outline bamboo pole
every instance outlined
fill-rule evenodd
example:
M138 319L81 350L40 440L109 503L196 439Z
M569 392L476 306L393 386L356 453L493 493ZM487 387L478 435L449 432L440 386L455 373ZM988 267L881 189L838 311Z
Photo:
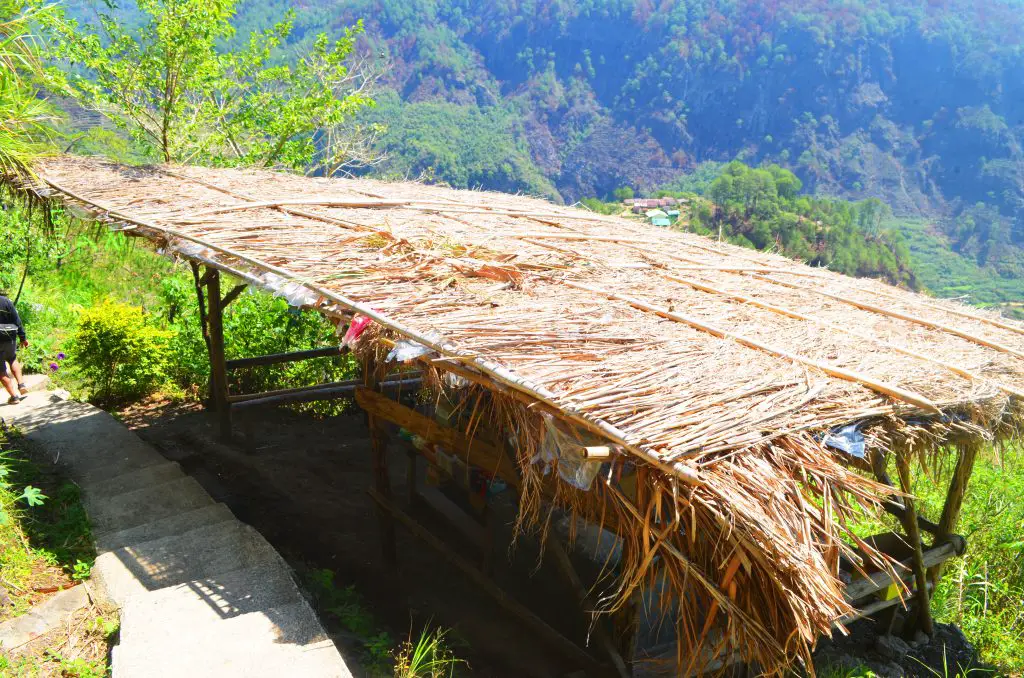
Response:
M321 348L251 357L226 361L226 368L230 370L283 363L325 357L331 357L343 354L348 349L342 346L329 346Z
M779 285L816 294L875 313L909 322L947 333L988 348L1020 358L1024 358L1024 354L1010 347L946 325L916 316L883 308L847 297L830 293L821 289L778 280L765 275L755 274L757 278Z
M741 303L746 304L788 317L819 325L836 332L848 334L863 340L875 343L905 355L934 364L972 381L992 383L1006 393L1024 398L1024 391L996 381L949 363L935 359L897 344L875 336L858 332L842 326L810 316L795 310L763 302L748 296L733 293L693 280L667 274L660 274L664 278L712 294L720 295Z
M917 624L923 632L931 636L933 632L933 625L930 608L930 598L928 588L927 570L924 560L921 536L913 500L910 495L911 487L911 480L909 464L909 453L896 453L896 462L900 481L901 489L905 495L904 500L905 511L903 521L904 527L913 550L913 568L918 608Z
M803 357L782 349L768 345L747 337L725 331L697 320L649 303L610 291L581 283L562 281L564 285L586 290L627 303L636 308L654 313L667 319L686 324L694 328L720 338L730 340L745 346L815 368L831 376L856 383L919 408L931 414L941 414L939 408L926 397L890 383L877 380L869 376Z
M969 482L979 450L979 445L973 444L968 444L961 447L947 493L935 537L936 542L950 539L957 525ZM937 564L929 569L929 577L936 585L941 575L942 564Z

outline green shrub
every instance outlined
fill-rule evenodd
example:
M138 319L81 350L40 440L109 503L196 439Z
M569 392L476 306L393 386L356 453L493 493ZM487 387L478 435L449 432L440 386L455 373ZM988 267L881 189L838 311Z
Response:
M106 300L100 305L83 310L69 344L70 365L87 380L94 399L102 402L123 401L144 396L152 392L166 376L167 357L165 351L174 333L150 326L143 309Z

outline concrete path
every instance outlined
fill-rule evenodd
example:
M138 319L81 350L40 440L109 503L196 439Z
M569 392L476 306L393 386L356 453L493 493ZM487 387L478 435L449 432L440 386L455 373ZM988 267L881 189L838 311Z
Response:
M47 454L82 487L85 508L91 520L98 554L92 577L102 594L121 609L120 643L113 650L113 678L284 677L347 678L353 675L298 589L287 564L258 532L237 520L226 506L213 502L202 487L110 415L96 407L66 400L60 392L38 391L16 406L0 406L0 415L8 426L16 426L33 446Z

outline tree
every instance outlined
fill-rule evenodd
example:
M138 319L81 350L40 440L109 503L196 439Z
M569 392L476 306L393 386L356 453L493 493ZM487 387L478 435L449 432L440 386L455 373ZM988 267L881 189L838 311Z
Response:
M61 15L46 23L55 37L53 53L66 59L66 90L85 105L104 114L138 140L153 147L164 161L221 165L278 166L306 170L313 162L336 170L346 162L338 153L353 153L352 143L338 143L336 131L362 109L374 105L369 93L375 74L371 71L350 71L347 64L363 25L351 27L336 41L318 35L307 53L297 57L292 65L271 60L292 31L291 16L266 31L252 33L245 47L227 53L218 47L234 35L232 23L236 0L138 0L144 23L136 32L106 14L100 18L104 36L89 31ZM332 133L332 143L317 148L316 137Z
M0 0L0 174L28 172L28 164L32 158L45 150L47 141L54 135L51 124L55 119L55 112L49 104L38 96L37 85L43 73L36 43L31 32L31 26L52 10L24 0Z

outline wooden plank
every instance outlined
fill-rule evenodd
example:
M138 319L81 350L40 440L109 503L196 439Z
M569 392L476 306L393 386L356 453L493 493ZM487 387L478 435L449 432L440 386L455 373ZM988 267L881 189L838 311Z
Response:
M220 275L218 269L209 269L204 277L207 281L207 302L209 309L208 321L210 342L209 347L212 387L211 399L216 410L221 441L231 441L231 419L224 348L223 319L220 290Z
M581 648L554 629L525 606L511 598L504 590L472 564L454 552L445 544L416 521L393 504L389 498L383 496L372 489L368 493L380 507L385 510L413 534L439 553L504 609L526 624L553 648L588 670L588 675L605 675L609 671Z
M513 462L497 448L476 439L472 439L455 429L443 426L434 420L380 394L365 388L356 389L356 401L365 410L372 415L394 423L427 440L459 454L468 463L489 471L517 489L521 486L517 468Z
M304 387L292 392L268 396L253 397L232 402L231 407L236 408L268 407L309 402L334 400L352 396L363 384L347 384L339 381L337 386L318 386ZM383 390L391 390L407 388L417 388L421 383L419 379L389 381L380 383Z
M258 356L227 361L226 368L230 370L297 361L316 358L340 355L348 350L343 346L330 346L315 349Z
M869 577L855 580L845 588L844 595L848 602L853 602L884 589L893 583L892 578L885 572L872 573ZM922 557L925 567L931 567L944 562L957 555L957 548L955 542L949 541L923 552ZM906 560L896 567L897 571L902 570L907 571L907 579L911 574L912 560Z

